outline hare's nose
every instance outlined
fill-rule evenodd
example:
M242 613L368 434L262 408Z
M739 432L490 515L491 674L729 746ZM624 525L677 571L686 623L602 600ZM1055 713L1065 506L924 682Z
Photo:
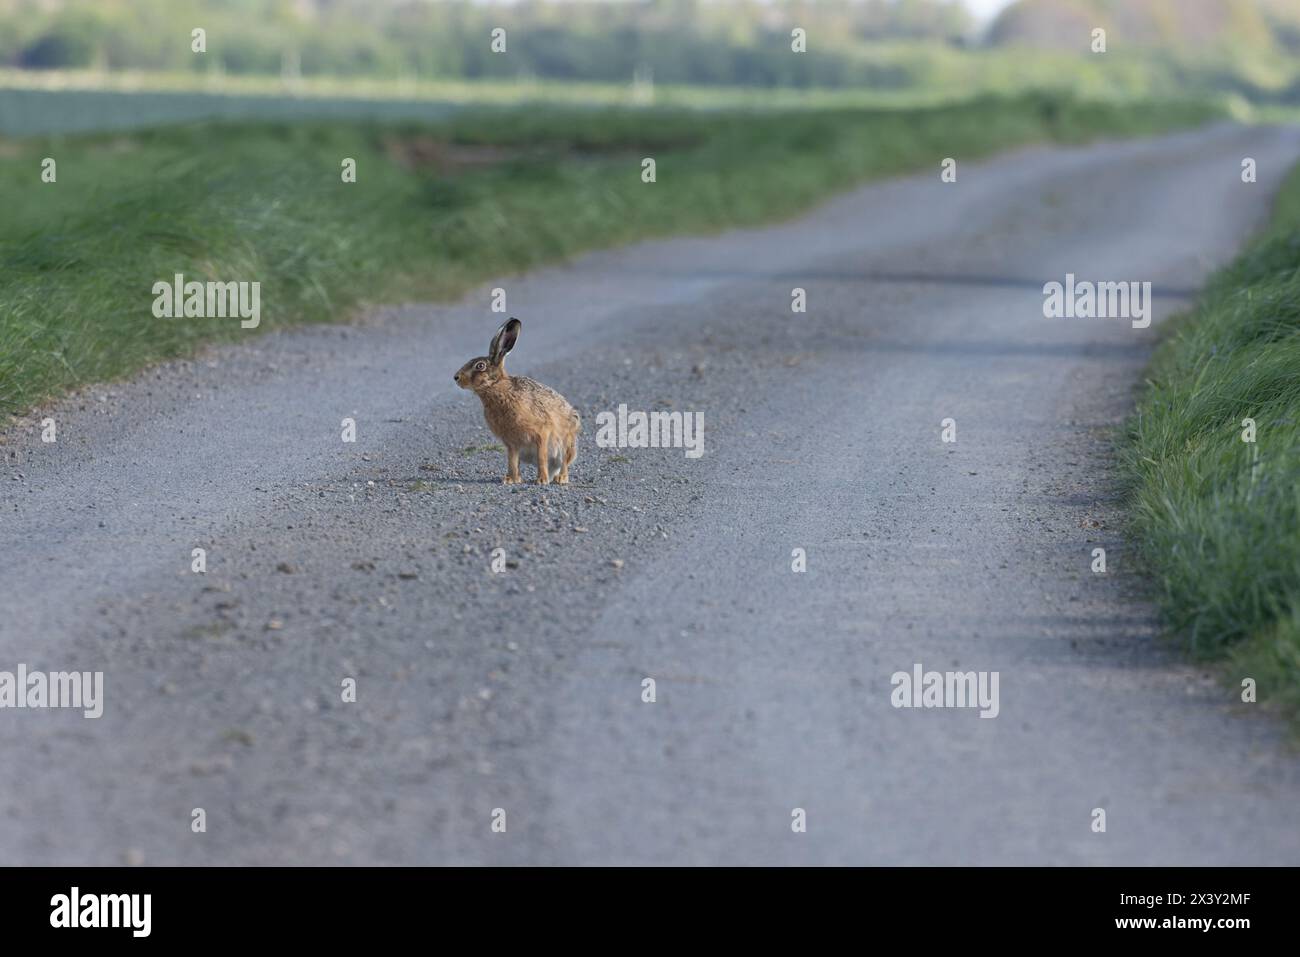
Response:
M453 378L455 382L459 383L460 379L460 373L458 372L454 374Z

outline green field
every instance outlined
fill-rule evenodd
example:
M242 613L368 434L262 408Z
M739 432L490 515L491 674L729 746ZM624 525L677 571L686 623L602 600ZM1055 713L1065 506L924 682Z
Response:
M1159 350L1149 374L1150 381L1128 429L1124 450L1134 523L1144 563L1154 573L1163 610L1172 630L1199 659L1228 659L1230 680L1256 679L1259 698L1288 714L1300 726L1300 421L1300 167L1282 188L1270 229L1237 260L1214 277L1193 312L1179 319ZM1255 422L1255 442L1243 441L1245 419Z
M752 224L793 214L841 189L874 177L937 166L944 156L971 158L1035 141L1076 142L1099 136L1144 134L1203 121L1214 113L1206 105L1163 103L1114 105L1040 96L901 111L715 112L595 109L475 109L433 125L325 122L185 125L140 132L0 141L0 269L0 414L15 414L71 386L123 376L157 360L188 354L202 344L251 334L229 319L158 319L152 313L152 284L181 272L188 280L261 282L262 329L345 318L363 303L455 295L485 278L639 238ZM39 173L44 156L57 162L57 183L42 183ZM657 159L657 183L641 182L641 160ZM341 182L343 158L357 160L357 183Z
M770 111L775 110L912 108L943 105L982 96L1010 97L1043 94L1093 100L1135 101L1198 98L1226 105L1243 118L1259 110L1295 113L1291 84L1300 87L1300 71L1279 68L1273 59L1241 60L1203 54L1193 67L1151 50L1121 49L1100 58L1033 50L957 50L930 43L875 43L861 55L862 64L878 77L871 81L834 87L811 85L764 87L722 84L698 85L541 79L534 77L460 79L419 77L309 76L287 80L278 76L71 70L39 71L0 68L0 136L130 129L197 119L260 120L335 118L429 121L466 107L582 107Z

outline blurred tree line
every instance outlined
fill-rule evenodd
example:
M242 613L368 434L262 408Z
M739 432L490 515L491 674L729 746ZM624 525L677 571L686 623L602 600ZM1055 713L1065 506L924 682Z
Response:
M1130 91L1206 89L1300 100L1300 0L1018 0L980 32L960 0L533 0L505 4L464 0L0 0L0 67L412 79L541 79L626 83L637 77L667 84L796 87L959 90L972 83L1013 88L1032 81L1078 86L1092 27L1102 24L1112 33L1106 81ZM810 56L791 55L791 29L804 28ZM507 55L492 53L489 36L494 27L506 28ZM207 54L191 53L190 35L197 26L207 31ZM1005 55L979 59L978 71L966 54L974 48L994 48Z
M528 76L556 80L630 81L634 70L664 83L787 86L902 85L909 79L898 65L874 63L860 54L870 41L913 39L960 46L973 30L970 18L958 0L803 0L799 2L758 2L754 0L642 0L638 2L558 3L553 0L531 0L507 6L452 0L0 0L0 65L30 69L100 69L116 71L218 71L233 74L277 74L290 65L303 75L477 79ZM815 56L791 56L791 29L804 28ZM190 31L197 26L207 31L208 54L196 57L190 50ZM491 29L507 29L507 56L488 49Z

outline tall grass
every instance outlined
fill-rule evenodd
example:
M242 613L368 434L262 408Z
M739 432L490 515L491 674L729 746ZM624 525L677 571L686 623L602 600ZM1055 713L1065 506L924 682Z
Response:
M0 389L0 414L17 412L70 386L119 377L157 360L189 353L201 344L248 335L235 320L154 318L152 284L182 272L188 280L261 282L262 328L344 318L361 303L413 296L447 297L486 277L649 236L751 224L793 214L836 191L870 178L937 164L945 156L973 157L1035 141L1075 142L1095 136L1148 133L1203 121L1213 112L1203 105L1159 103L1108 105L1032 96L903 111L734 112L476 109L430 125L333 122L192 125L143 132L0 142ZM42 183L39 174L43 156L57 160L58 182ZM658 182L641 182L641 159L656 158ZM357 160L357 183L341 182L343 158Z
M1214 277L1193 312L1181 318L1154 358L1147 389L1129 425L1123 460L1132 486L1132 514L1145 560L1155 573L1163 610L1172 629L1198 658L1230 658L1234 678L1254 677L1260 700L1275 703L1294 717L1300 716L1300 171L1297 167L1281 190L1270 229L1238 259ZM1247 418L1254 422L1255 442L1243 441L1249 437Z

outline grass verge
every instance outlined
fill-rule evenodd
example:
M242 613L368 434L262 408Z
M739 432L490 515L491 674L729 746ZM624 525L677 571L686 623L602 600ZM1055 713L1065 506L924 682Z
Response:
M1149 134L1206 121L1216 108L1194 103L1093 103L1034 95L912 110L700 113L658 110L479 109L430 125L341 122L201 124L133 133L17 140L0 144L0 418L15 414L68 387L120 377L155 361L188 354L201 344L249 335L232 319L157 319L152 313L154 283L182 272L187 281L260 281L262 328L339 319L365 301L454 296L483 278L646 237L748 225L786 216L860 181L917 168L937 168L943 156L964 160L1036 141L1074 143L1097 137ZM649 155L657 161L657 183L642 183L641 160ZM357 182L342 182L342 159L356 159ZM41 182L41 162L55 159L57 181Z
M1233 263L1216 274L1191 312L1179 318L1157 351L1138 408L1129 423L1121 457L1131 490L1131 513L1144 563L1154 572L1166 621L1197 658L1227 660L1233 680L1256 679L1258 699L1280 709L1300 732L1300 166L1282 186L1269 229ZM1248 418L1254 422L1254 442L1243 441L1249 430Z

